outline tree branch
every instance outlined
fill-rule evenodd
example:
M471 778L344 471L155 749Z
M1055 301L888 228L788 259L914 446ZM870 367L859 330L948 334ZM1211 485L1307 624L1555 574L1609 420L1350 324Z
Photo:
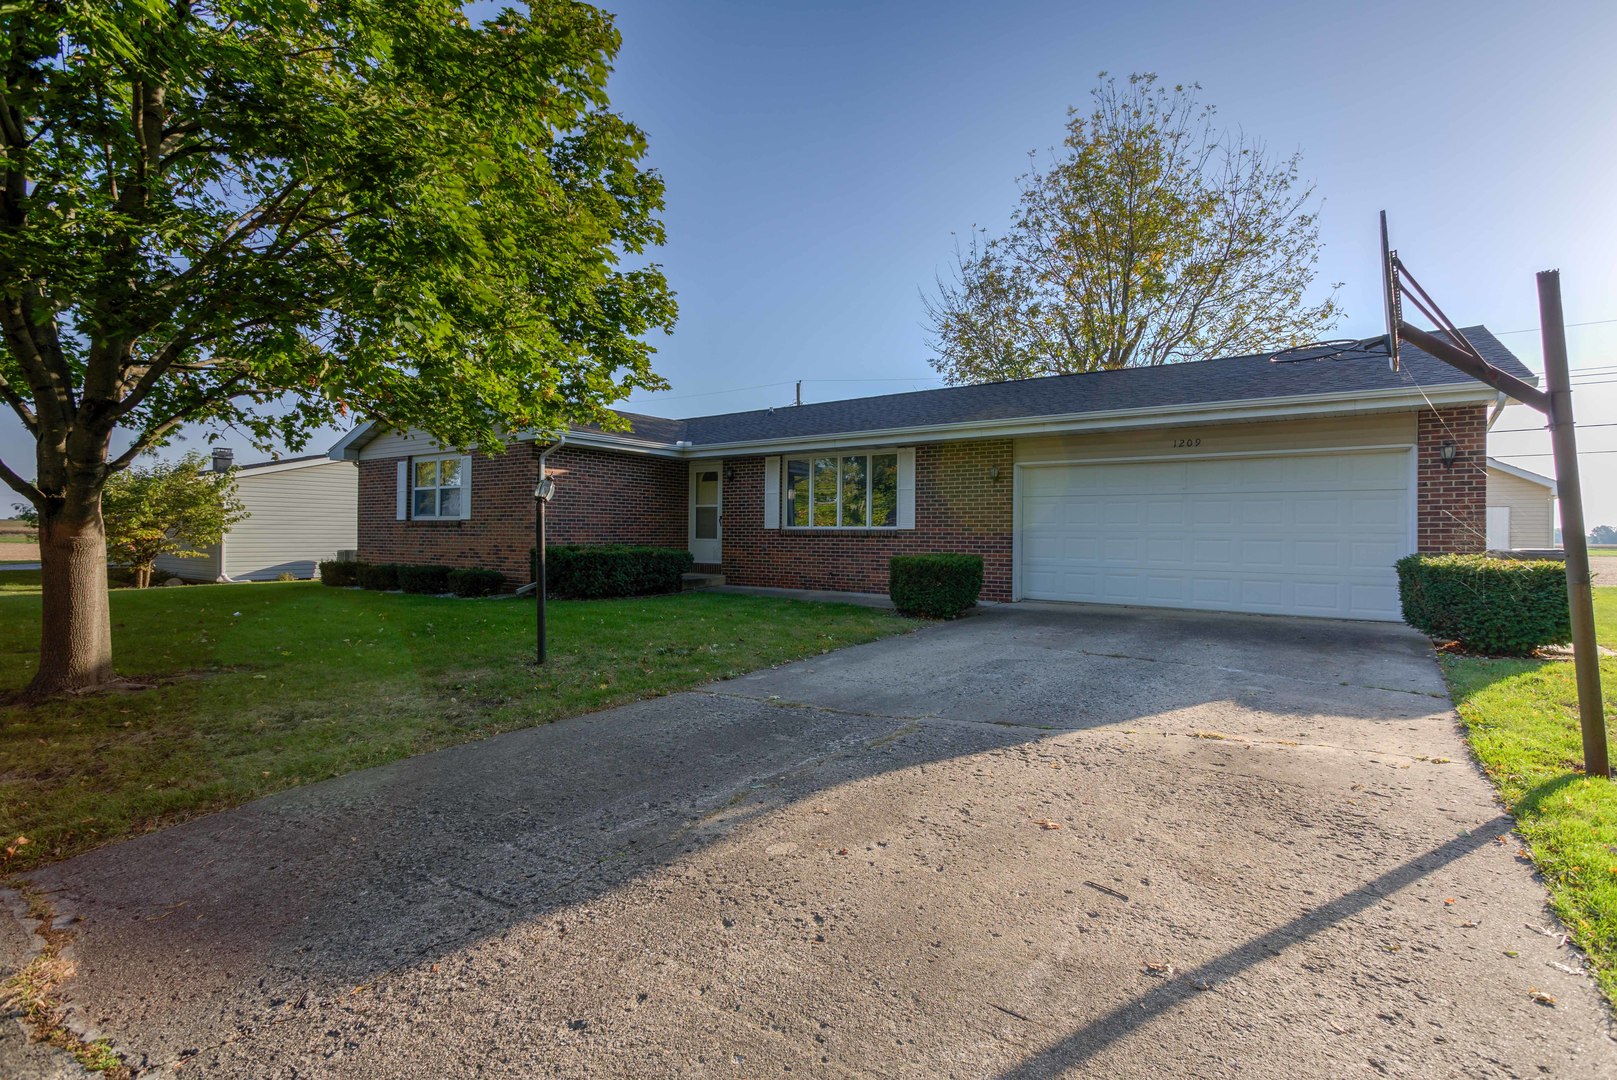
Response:
M41 505L48 500L46 496L37 486L26 481L2 460L0 460L0 478L5 484L37 506Z

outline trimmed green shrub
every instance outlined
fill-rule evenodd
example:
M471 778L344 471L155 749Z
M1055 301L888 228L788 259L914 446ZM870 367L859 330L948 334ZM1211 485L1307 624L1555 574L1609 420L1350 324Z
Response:
M358 563L356 573L357 583L363 588L370 590L389 591L399 588L398 575L398 567L394 564L380 564Z
M396 567L398 587L408 593L434 595L439 595L449 592L448 576L453 568L441 565L425 564L400 564Z
M893 556L890 561L889 595L900 612L936 618L953 618L976 605L983 583L983 558L978 555L954 553Z
M594 599L676 592L682 587L682 575L689 572L694 561L690 552L683 549L621 545L559 545L546 548L546 589L551 596L572 599Z
M1499 655L1527 655L1539 647L1568 642L1571 632L1564 563L1547 560L1504 560L1481 555L1409 555L1396 563L1404 622L1431 637L1455 641L1468 651Z
M478 597L494 595L503 591L504 579L500 571L480 568L463 568L450 571L447 577L448 590L462 597Z
M320 581L328 587L351 587L358 584L358 570L362 564L357 562L332 560L334 561L321 561L318 565Z

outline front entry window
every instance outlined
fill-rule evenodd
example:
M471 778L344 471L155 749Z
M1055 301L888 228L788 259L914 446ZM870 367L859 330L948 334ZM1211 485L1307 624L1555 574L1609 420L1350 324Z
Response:
M816 528L897 528L898 455L889 453L799 458L785 460L784 519L789 527Z

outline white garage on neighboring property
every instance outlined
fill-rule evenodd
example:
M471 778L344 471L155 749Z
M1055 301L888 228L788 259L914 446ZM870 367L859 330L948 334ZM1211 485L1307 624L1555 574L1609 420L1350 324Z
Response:
M319 562L358 547L358 468L353 464L320 455L243 466L236 471L237 496L250 515L227 533L223 541L196 558L161 557L156 562L156 577L175 576L187 581L272 581L287 573L297 578L313 578ZM229 451L215 451L215 468L230 467Z
M1548 549L1555 547L1555 518L1556 480L1490 457L1487 461L1488 475L1487 504L1487 547L1491 550Z

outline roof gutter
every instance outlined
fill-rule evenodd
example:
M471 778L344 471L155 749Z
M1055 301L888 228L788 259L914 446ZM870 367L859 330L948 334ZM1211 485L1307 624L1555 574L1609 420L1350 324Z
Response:
M958 422L700 444L648 442L593 432L573 431L570 438L574 445L672 458L700 458L732 454L769 453L785 448L829 448L878 445L896 442L929 442L1082 433L1143 427L1169 422L1209 423L1295 419L1381 412L1443 404L1475 404L1496 401L1497 392L1478 381L1428 387L1425 393L1397 387L1366 391L1232 400L1181 405ZM331 458L356 461L366 440L362 434L370 423L355 428L332 448ZM523 442L536 437L518 432L513 438Z
M785 447L831 448L904 442L933 442L983 438L1084 433L1155 426L1167 421L1175 423L1210 423L1296 419L1393 411L1431 404L1485 403L1493 399L1495 391L1475 382L1430 388L1424 395L1399 388L1346 394L1340 393L1204 403L1189 405L990 420L719 443L699 444L680 456L699 457L749 453L769 453Z

